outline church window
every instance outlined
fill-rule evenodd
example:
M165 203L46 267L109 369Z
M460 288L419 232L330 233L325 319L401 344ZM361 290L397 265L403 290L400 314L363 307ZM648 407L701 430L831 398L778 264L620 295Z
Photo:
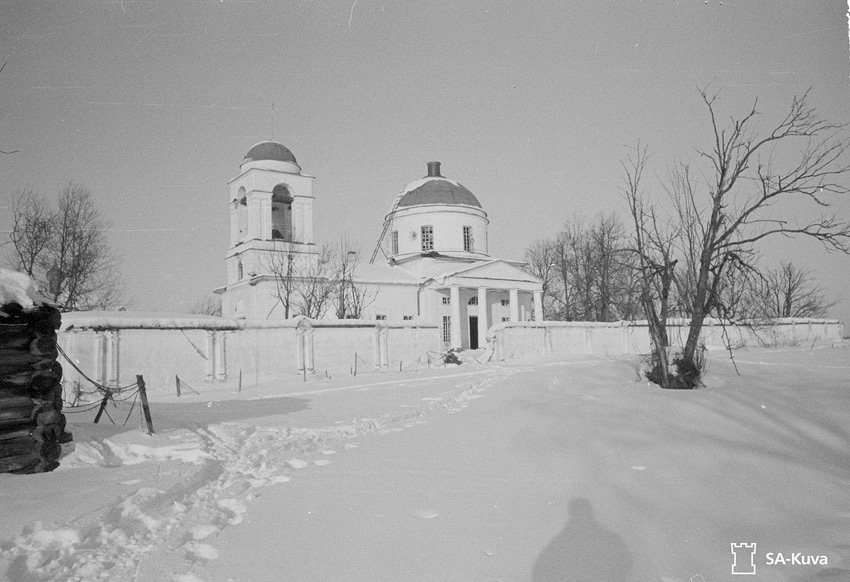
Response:
M429 225L423 225L421 228L421 247L422 251L431 251L434 249L434 245L433 226Z
M443 296L442 299L442 303L443 305L447 305L451 303L450 297L446 296Z
M502 306L506 307L510 305L510 300L508 299L501 299L501 306Z
M473 245L472 226L463 226L463 245L464 251L471 252L473 251Z
M244 272L243 265L241 261L239 261L237 267L237 280L242 280L244 276Z
M399 241L398 230L392 231L391 244L391 254L397 255L399 251Z
M442 337L444 343L450 343L451 339L451 316L443 316L442 323Z
M387 320L387 315L385 314L377 314L376 316L376 320L383 321Z
M468 304L468 305L473 306L479 305L478 304L478 299L477 297L473 297L469 299Z
M411 315L404 315L403 318L404 321L411 321L413 320L413 316Z
M510 318L506 316L502 316L501 319L502 322L509 322L510 320Z

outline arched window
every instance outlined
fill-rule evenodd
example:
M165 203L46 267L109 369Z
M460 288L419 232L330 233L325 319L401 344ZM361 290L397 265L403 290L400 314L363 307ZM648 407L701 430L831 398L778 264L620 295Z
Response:
M237 280L242 280L244 275L244 271L242 262L240 260L237 265Z
M478 297L476 296L473 297L468 300L468 304L469 306L473 306L478 305Z
M288 241L292 241L292 206L293 200L286 185L280 184L273 189L272 202L272 239Z

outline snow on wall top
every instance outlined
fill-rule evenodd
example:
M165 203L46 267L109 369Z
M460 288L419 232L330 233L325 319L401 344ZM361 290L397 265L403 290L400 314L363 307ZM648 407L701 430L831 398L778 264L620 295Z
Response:
M39 295L32 280L26 275L16 271L0 268L0 306L14 303L18 304L26 310L29 310L36 306L42 305L46 300Z

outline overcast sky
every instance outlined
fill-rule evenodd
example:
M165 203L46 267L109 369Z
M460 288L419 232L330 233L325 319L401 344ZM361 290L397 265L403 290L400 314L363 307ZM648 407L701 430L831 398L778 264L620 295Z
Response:
M68 180L89 186L114 227L109 239L122 258L136 309L178 311L226 282L223 258L229 242L228 180L236 176L241 158L255 142L275 138L293 151L304 172L315 176L315 226L318 242L335 242L344 230L370 255L394 195L406 183L426 175L426 161L441 160L443 175L463 183L478 197L490 217L490 254L516 260L534 239L552 236L572 216L622 209L620 161L640 138L652 152L652 174L662 177L673 158L695 159L694 148L710 148L710 126L696 87L708 84L721 91L721 116L743 115L758 96L764 128L786 113L792 97L812 88L811 98L823 118L850 121L847 5L838 0L564 0L485 1L429 0L201 1L0 1L0 62L8 63L0 78L0 150L20 150L0 159L0 229L8 230L9 195L27 185L53 196ZM831 294L847 297L835 314L850 323L850 259L807 242L782 240L762 249L769 264L788 257L812 269ZM850 200L842 200L834 208L850 219Z

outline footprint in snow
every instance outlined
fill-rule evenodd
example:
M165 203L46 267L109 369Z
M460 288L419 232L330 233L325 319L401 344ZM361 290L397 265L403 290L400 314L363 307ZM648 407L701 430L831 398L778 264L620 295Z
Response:
M220 530L216 526L209 524L200 524L202 525L197 525L191 529L191 533L193 540L201 540L206 538L219 532Z
M205 561L218 559L219 555L218 550L209 544L197 541L192 541L186 544L186 555L188 559Z
M305 460L297 459L286 460L286 464L295 469L301 469L309 465Z
M217 502L218 507L232 514L234 516L228 521L232 525L236 525L242 522L243 518L243 514L248 510L245 504L237 499L231 498L226 499L222 499Z

